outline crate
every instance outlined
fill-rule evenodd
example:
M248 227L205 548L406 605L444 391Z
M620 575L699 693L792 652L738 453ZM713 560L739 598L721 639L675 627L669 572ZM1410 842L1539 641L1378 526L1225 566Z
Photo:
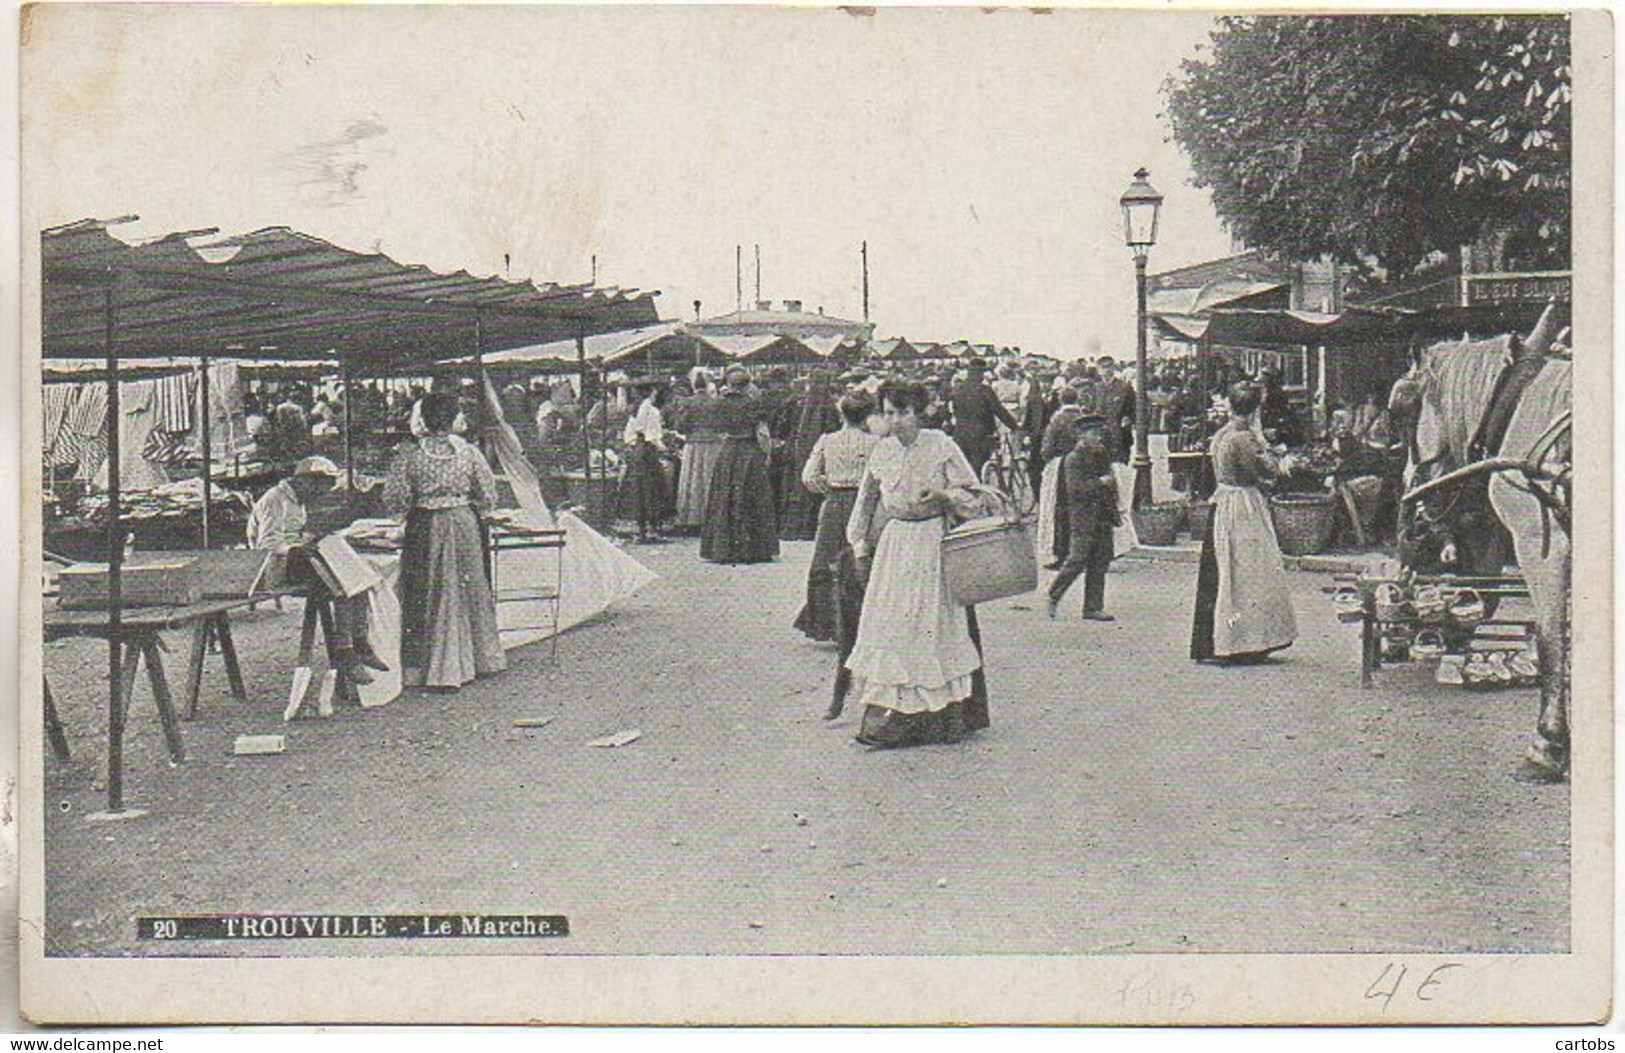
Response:
M123 565L121 572L121 607L180 606L198 603L202 598L202 585L193 559L163 561L148 559ZM76 564L62 569L58 574L59 603L63 608L82 609L102 609L108 607L108 564Z

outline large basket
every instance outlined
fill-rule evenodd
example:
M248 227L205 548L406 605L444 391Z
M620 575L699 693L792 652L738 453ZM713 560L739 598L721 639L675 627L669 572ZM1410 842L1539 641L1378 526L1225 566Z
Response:
M1186 524L1186 530L1195 541L1200 542L1204 540L1212 518L1214 506L1210 500L1190 503Z
M954 602L968 606L1032 592L1038 584L1037 567L1033 543L1024 524L1018 516L1008 513L969 521L948 531L941 541L942 570L944 585Z
M1184 501L1148 505L1133 509L1131 515L1138 544L1149 546L1173 546L1176 542L1178 533L1185 521L1190 506Z
M1274 496L1269 500L1280 549L1285 555L1310 555L1324 552L1329 544L1335 527L1335 498L1329 494L1286 494Z

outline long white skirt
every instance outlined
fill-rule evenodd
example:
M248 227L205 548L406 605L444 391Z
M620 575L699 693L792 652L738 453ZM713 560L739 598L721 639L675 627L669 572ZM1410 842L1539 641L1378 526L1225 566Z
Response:
M1040 563L1048 563L1052 557L1055 542L1059 476L1063 457L1054 457L1046 463L1042 473L1037 518L1036 544Z
M903 713L935 712L971 696L973 672L981 666L980 657L968 633L965 609L950 599L942 581L940 548L945 522L940 518L916 522L893 520L886 525L876 548L854 648L845 665L853 674L853 696L859 705L873 705Z
M1214 608L1213 649L1217 657L1278 649L1292 644L1297 634L1287 577L1267 500L1257 488L1219 484L1214 496L1213 527L1213 549L1218 571L1218 592Z

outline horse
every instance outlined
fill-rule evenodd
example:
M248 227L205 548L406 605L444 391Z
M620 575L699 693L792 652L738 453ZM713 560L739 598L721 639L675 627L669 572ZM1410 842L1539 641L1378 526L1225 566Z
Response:
M1425 518L1435 502L1443 508L1433 514L1463 541L1460 565L1471 573L1496 574L1502 572L1492 532L1505 527L1536 612L1541 696L1536 738L1518 770L1519 779L1551 783L1566 778L1570 761L1569 656L1571 549L1568 497L1571 452L1572 362L1549 354L1550 310L1527 341L1513 334L1490 340L1440 343L1421 351L1409 373L1394 385L1389 404L1394 417L1412 421L1406 502L1417 506L1417 516ZM1511 408L1491 405L1510 368L1526 382ZM1472 508L1491 508L1495 522L1473 522ZM1493 411L1497 425L1485 426Z

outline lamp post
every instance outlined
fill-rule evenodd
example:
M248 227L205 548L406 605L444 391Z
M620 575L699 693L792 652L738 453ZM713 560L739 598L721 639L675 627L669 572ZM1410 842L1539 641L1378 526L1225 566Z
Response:
M1147 265L1149 250L1155 244L1162 197L1147 181L1149 173L1143 166L1134 173L1134 181L1120 199L1124 219L1125 241L1134 256L1137 288L1137 386L1135 408L1135 444L1131 464L1134 474L1131 508L1142 508L1152 503L1151 464L1148 447L1147 324Z

